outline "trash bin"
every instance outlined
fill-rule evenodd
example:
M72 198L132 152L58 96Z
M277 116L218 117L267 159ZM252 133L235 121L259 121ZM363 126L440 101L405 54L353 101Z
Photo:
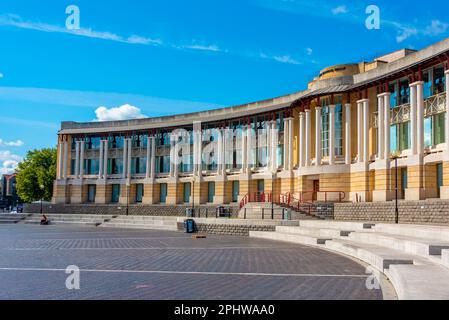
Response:
M192 219L188 219L184 221L184 225L185 233L189 233L190 234L195 233L195 221Z
M292 218L291 214L291 210L286 208L284 208L283 211L283 220L291 220Z

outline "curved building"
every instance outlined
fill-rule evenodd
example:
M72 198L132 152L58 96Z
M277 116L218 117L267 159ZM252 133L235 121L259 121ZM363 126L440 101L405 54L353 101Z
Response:
M232 107L189 114L125 121L78 123L64 121L58 135L58 160L53 202L61 204L94 203L98 204L129 203L145 205L218 204L238 204L253 195L279 199L287 195L301 201L375 202L392 200L396 195L395 161L398 167L397 182L399 199L420 200L434 198L449 199L449 119L446 115L449 108L449 38L420 51L402 50L378 58L373 61L332 66L323 70L308 86L307 90L280 97Z

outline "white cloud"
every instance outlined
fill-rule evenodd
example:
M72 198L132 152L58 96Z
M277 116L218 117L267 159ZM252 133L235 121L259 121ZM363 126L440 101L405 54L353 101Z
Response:
M331 9L332 14L335 15L342 14L346 14L348 11L346 6L344 5L342 5Z
M401 26L402 27L399 27L398 33L396 37L396 41L399 43L400 43L408 39L413 36L415 36L418 34L418 30L415 28L413 28Z
M432 20L430 25L425 28L424 33L424 34L432 36L436 36L446 32L448 30L449 24L442 22L439 20Z
M0 72L0 79L4 77L4 74Z
M292 58L292 57L288 55L284 55L282 56L275 56L272 58L276 61L281 62L279 63L284 63L298 65L300 64L300 62Z
M64 27L38 22L24 21L20 16L13 14L0 15L0 25L11 26L19 28L51 33L62 33L85 37L119 42L131 44L151 45L159 45L162 43L160 40L147 38L136 35L133 35L129 37L125 37L109 32L96 31L89 28L85 28L70 30Z
M0 146L16 147L20 147L24 145L24 142L20 140L14 141L4 141L4 140L0 138Z
M187 49L188 49L204 51L219 52L223 51L216 45L201 45L195 44L193 45L188 45L183 47Z
M309 48L306 49L306 52L308 56L311 56L313 53L313 49L309 47Z
M125 120L145 118L146 116L142 114L141 110L134 106L128 105L130 104L126 104L119 107L107 108L103 106L96 109L95 113L97 117L94 121L112 121Z
M22 157L18 155L13 154L9 151L0 151L0 174L10 174L14 172L18 165L21 160L22 162Z

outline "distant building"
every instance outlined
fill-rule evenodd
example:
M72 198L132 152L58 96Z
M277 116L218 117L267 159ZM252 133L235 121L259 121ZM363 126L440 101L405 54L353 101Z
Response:
M16 206L20 201L17 194L16 183L16 174L5 174L1 176L0 191L0 208L4 208L12 206Z

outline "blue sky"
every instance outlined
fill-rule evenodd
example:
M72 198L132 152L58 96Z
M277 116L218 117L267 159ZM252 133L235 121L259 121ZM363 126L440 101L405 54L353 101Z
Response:
M1 0L0 6L0 173L10 172L29 149L55 146L58 126L63 120L82 121L161 115L188 112L255 101L306 89L306 84L322 68L333 64L366 60L405 47L419 49L447 37L449 33L446 1L375 1L381 12L381 30L368 30L365 26L365 8L374 2L361 1L279 0L241 0L237 1L211 0L148 0L45 1ZM81 30L70 31L65 28L66 8L69 4L80 7Z

